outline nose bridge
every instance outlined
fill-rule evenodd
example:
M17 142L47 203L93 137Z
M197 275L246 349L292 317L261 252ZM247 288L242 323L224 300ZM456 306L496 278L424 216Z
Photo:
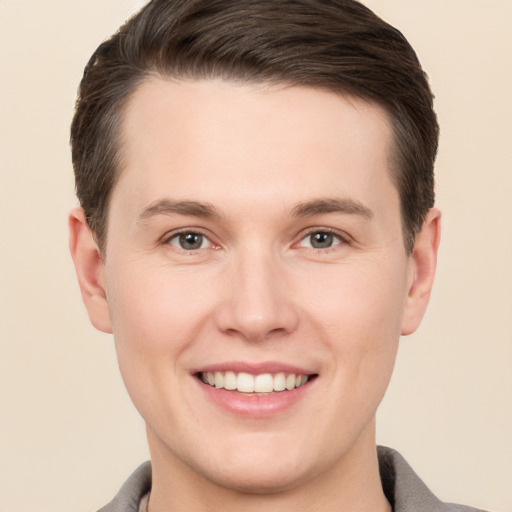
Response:
M285 285L282 260L270 250L266 249L260 244L252 244L238 250L230 263L230 281L225 299L220 305L217 317L221 329L226 332L237 333L244 338L255 341L264 339L270 336L284 335L294 330L297 324L298 318L289 289Z

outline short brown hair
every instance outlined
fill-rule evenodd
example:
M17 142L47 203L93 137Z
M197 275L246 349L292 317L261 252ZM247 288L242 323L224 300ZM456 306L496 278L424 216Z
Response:
M153 0L98 48L86 66L80 87L71 129L72 156L78 197L101 250L105 247L109 199L122 167L122 146L119 134L125 104L140 83L155 74L185 79L204 79L215 78L253 83L282 83L315 87L363 98L382 106L390 117L394 134L392 175L400 197L404 243L408 253L413 249L415 238L434 199L433 167L437 150L439 129L433 107L433 97L426 77L414 51L402 34L355 0Z

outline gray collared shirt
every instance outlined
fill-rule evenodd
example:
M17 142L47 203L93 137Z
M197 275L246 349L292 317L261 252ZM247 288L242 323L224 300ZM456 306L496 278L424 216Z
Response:
M381 478L384 491L387 498L393 508L393 512L485 512L485 511L461 505L444 503L435 497L398 452L387 447L378 447L378 454ZM97 512L139 512L140 503L150 490L151 486L151 462L145 462L131 475L111 502Z

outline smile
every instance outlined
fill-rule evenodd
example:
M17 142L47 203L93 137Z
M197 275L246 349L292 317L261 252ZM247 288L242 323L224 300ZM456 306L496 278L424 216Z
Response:
M223 371L217 371L213 372L201 372L197 375L202 382L218 389L222 389L244 393L268 393L290 391L300 387L306 384L311 376L303 374L285 374L284 372L274 373L266 373L254 375L245 372Z

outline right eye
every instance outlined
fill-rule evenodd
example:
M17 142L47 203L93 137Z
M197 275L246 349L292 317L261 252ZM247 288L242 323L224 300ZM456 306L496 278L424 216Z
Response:
M195 251L213 246L209 239L205 236L203 234L191 231L187 231L178 233L168 239L167 243L182 250L187 251Z

